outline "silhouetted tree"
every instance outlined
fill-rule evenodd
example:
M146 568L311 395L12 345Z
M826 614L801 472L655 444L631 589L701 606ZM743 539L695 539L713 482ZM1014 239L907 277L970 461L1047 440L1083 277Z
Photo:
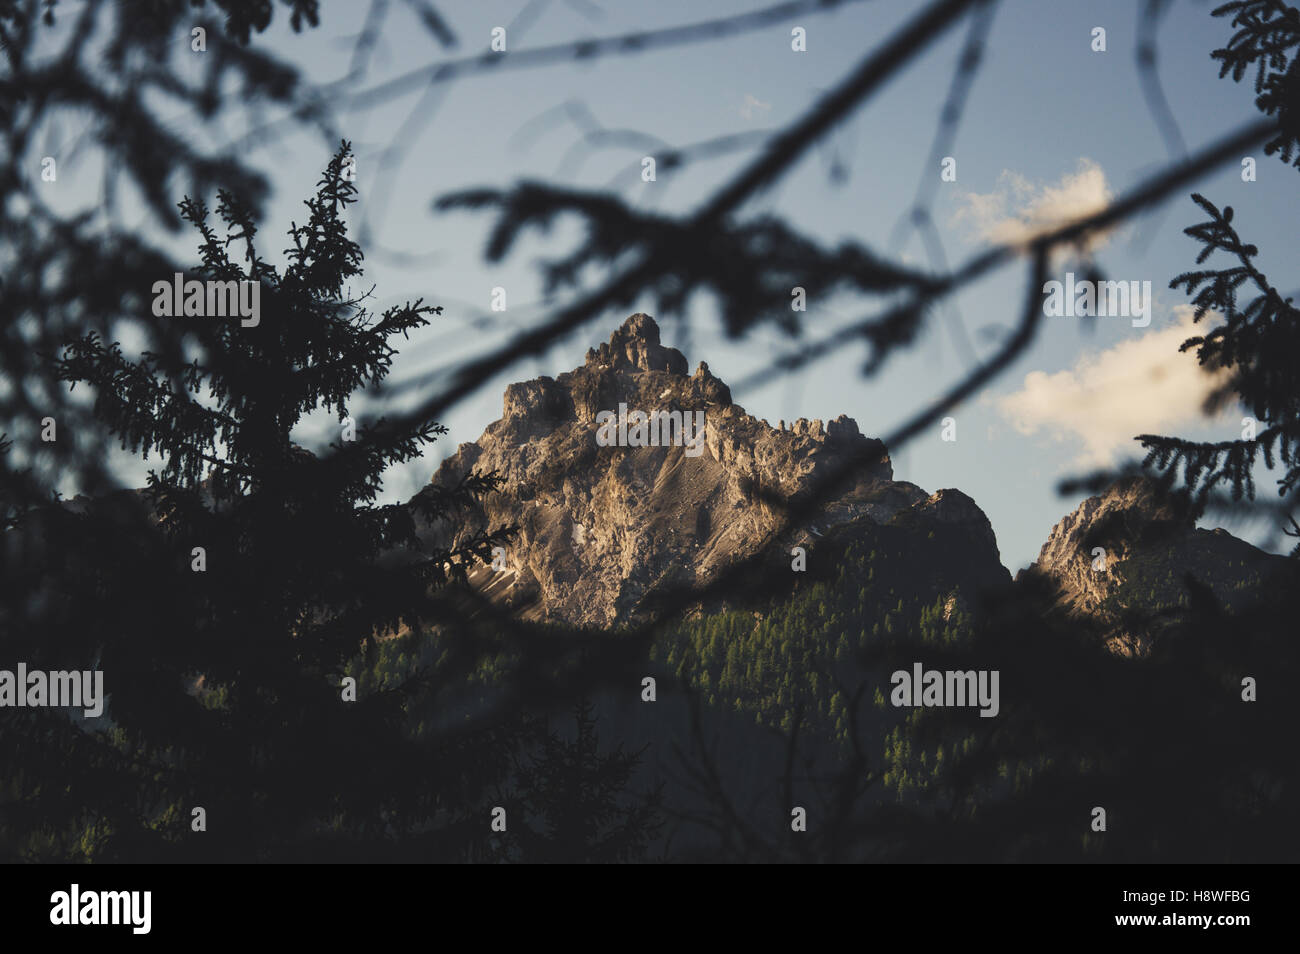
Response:
M85 514L46 513L28 529L42 534L60 605L42 632L24 634L33 658L97 665L105 674L112 728L99 732L46 724L26 754L55 735L68 764L61 772L19 761L12 798L35 812L45 842L9 845L21 855L130 859L146 856L270 858L307 854L382 855L403 835L402 851L435 837L437 829L474 812L473 793L500 777L511 743L494 728L458 741L443 734L416 740L406 726L405 697L416 690L437 692L439 674L423 671L403 684L347 701L339 683L345 662L379 638L448 621L436 594L511 535L511 528L478 535L456 550L428 549L417 536L415 516L437 521L500 483L496 475L468 475L461 484L407 506L374 504L386 466L415 456L446 429L430 421L400 431L384 424L350 434L349 397L384 380L394 352L389 340L424 325L441 310L416 300L374 316L345 288L361 271L362 250L348 238L344 214L356 191L342 170L350 151L345 142L330 162L302 224L293 226L282 272L262 257L248 209L224 190L216 211L226 235L212 228L203 202L186 199L180 211L202 235L200 283L260 283L260 322L214 317L159 318L187 324L189 362L147 352L133 358L91 332L70 345L58 364L60 379L93 387L95 416L131 451L163 458L149 477L146 508L131 494L91 505ZM321 458L294 443L293 427L316 407L335 413L341 437ZM64 816L47 794L65 774L81 783ZM191 832L191 812L206 809L207 833ZM67 569L57 567L63 553L77 554Z
M602 754L593 705L583 698L574 705L571 738L548 726L541 727L539 743L516 757L513 801L519 821L511 825L506 858L524 862L627 862L644 860L661 827L658 790L639 796L629 792L641 762L641 752L625 752L621 746Z
M25 858L260 857L501 857L487 833L486 796L507 791L527 736L515 695L491 717L466 723L465 678L498 647L475 621L445 585L490 542L484 537L458 554L423 552L409 510L373 506L380 473L440 433L429 421L520 358L540 354L585 323L648 294L683 321L691 295L710 293L734 337L768 324L794 334L803 324L789 308L789 286L870 297L881 309L782 354L755 378L785 373L863 341L869 374L931 327L937 303L1021 255L1032 260L1024 315L995 354L885 437L893 451L993 378L1030 344L1041 317L1042 268L1050 252L1117 225L1262 142L1289 162L1296 139L1296 11L1277 0L1227 4L1241 30L1219 58L1236 79L1256 64L1261 120L1163 168L1099 213L1022 244L995 247L949 270L928 212L933 162L908 219L927 238L930 272L889 259L850 238L830 249L774 216L745 217L745 209L908 65L963 21L969 25L932 153L947 156L996 6L988 0L935 0L920 9L784 130L679 146L660 155L665 176L702 157L762 146L733 176L686 215L651 214L606 194L532 183L449 196L441 207L494 208L499 214L488 257L504 257L524 230L576 213L588 227L578 246L544 264L547 291L572 293L542 322L467 362L396 422L371 424L321 459L294 445L293 425L318 407L345 418L350 394L387 373L387 335L419 327L434 311L415 301L372 323L344 285L359 275L360 251L346 239L338 211L351 197L333 164L280 274L254 252L252 224L268 189L239 152L263 131L262 104L331 137L330 103L370 107L394 92L466 77L727 36L838 6L821 0L782 4L698 25L438 62L365 90L310 88L294 68L249 41L281 7L262 1L89 3L69 30L50 30L58 5L0 1L0 325L5 383L0 408L17 453L0 454L0 522L22 521L2 542L0 634L9 657L52 666L101 666L109 676L112 728L98 732L43 709L9 713L0 730L7 771L0 787L0 852ZM1258 745L1275 746L1279 711L1212 705L1181 721L1179 701L1222 690L1225 676L1277 665L1275 637L1293 617L1284 600L1245 626L1258 637L1251 655L1196 656L1228 623L1189 581L1194 613L1173 621L1188 637L1166 641L1175 664L1129 672L1074 623L1046 616L1050 600L1027 588L986 615L971 642L948 648L952 662L984 668L1008 653L1007 672L1042 680L996 739L977 745L956 726L965 760L947 757L929 789L953 802L884 810L866 800L862 750L831 785L837 810L821 819L795 857L915 856L1064 854L1073 849L1075 809L1010 791L1024 766L1050 781L1041 759L1064 759L1059 792L1072 794L1090 769L1074 757L1100 747L1129 810L1149 805L1157 841L1209 835L1208 854L1223 853L1213 819L1247 817L1255 827L1239 845L1284 844L1288 778ZM113 216L119 177L137 187L155 224L203 229L203 278L263 281L261 327L188 319L148 320L148 286L182 266ZM88 115L104 160L107 222L51 209L33 178L45 121L62 110ZM398 657L377 691L345 704L335 682L358 645L437 622L437 665L411 678ZM145 499L130 493L32 510L49 496L49 461L80 470L85 491L98 494L109 484L102 453L112 440L164 459ZM1241 371L1273 431L1263 451L1291 459L1294 389L1270 354L1267 381ZM253 127L243 139L206 152L161 119L160 100L211 130L229 102L252 107ZM225 13L197 82L177 78L194 9ZM664 617L702 596L772 591L752 563L729 568L702 593L669 593ZM1207 352L1214 363L1261 343L1260 313L1294 322L1294 312L1268 301ZM65 379L93 384L98 421L54 389L45 356L74 332L82 337L58 366ZM1152 445L1170 463L1182 452L1197 474L1242 478L1245 448L1210 458L1189 445ZM791 503L754 488L798 523L871 459L851 460L808 499ZM209 233L202 202L171 206L176 176L198 197L219 189L227 237ZM1098 684L1133 693L1093 734L1085 725ZM373 3L347 80L359 81L389 4ZM581 761L555 741L526 779L556 779ZM605 843L584 825L564 823L576 843L534 842L549 856ZM445 712L437 731L407 733L406 714L415 692L422 712ZM515 660L540 683L552 672L537 640ZM123 323L144 334L143 354L101 344ZM431 4L419 4L421 20L445 48L455 37ZM40 446L35 423L51 413L71 440ZM747 664L720 645L727 668L702 674L706 692ZM722 797L726 779L708 778L730 832L746 832ZM316 24L313 0L290 0L292 27ZM427 494L426 518L450 511L457 494ZM778 648L790 657L810 624L784 629ZM901 638L909 626L901 600L882 630ZM1203 742L1219 762L1199 773L1190 747ZM779 667L787 705L805 671ZM208 808L209 834L190 833L189 809ZM1165 732L1183 731L1167 758L1149 758ZM1204 800L1159 800L1183 781ZM546 687L548 705L577 695L559 681ZM543 787L530 796L546 818L556 793ZM586 291L587 266L608 267L609 279ZM1233 732L1255 732L1244 746L1223 748ZM854 694L844 722L857 747ZM194 546L204 547L205 572L191 571ZM1156 87L1153 44L1142 68ZM227 245L243 243L243 266L230 259ZM984 807L971 825L970 797Z

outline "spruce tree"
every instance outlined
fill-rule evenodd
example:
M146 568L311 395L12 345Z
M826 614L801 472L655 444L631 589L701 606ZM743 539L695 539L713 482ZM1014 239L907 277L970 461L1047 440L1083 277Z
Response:
M444 640L456 639L448 587L510 537L511 527L479 535L453 550L426 547L408 506L377 503L386 467L415 458L446 429L430 420L402 430L382 421L350 431L353 395L383 382L395 353L391 340L425 326L442 310L415 300L373 315L349 285L361 275L362 251L348 236L344 214L357 189L343 172L351 150L345 141L327 165L301 225L293 224L282 270L263 257L249 212L236 196L220 191L214 228L204 201L186 198L180 212L200 233L200 263L189 280L260 283L260 321L212 317L159 318L188 324L190 347L183 360L151 353L132 356L90 333L70 344L58 363L59 379L93 388L95 414L129 452L161 458L144 495L128 494L83 509L56 508L41 519L55 584L42 593L58 606L45 630L16 639L34 658L101 668L110 700L107 720L78 726L55 714L35 713L22 731L9 728L17 759L5 801L25 818L8 820L5 849L16 856L99 860L359 858L470 858L487 854L489 791L503 783L520 736L508 717L460 731L411 732L406 701L416 692L436 698L476 664L474 651L442 645L440 658L458 660L349 699L344 664L386 637L438 627ZM487 473L416 501L424 520L454 519L457 506L498 487L499 478ZM318 456L295 443L294 426L319 407L339 419L339 437Z
M1210 218L1184 231L1202 244L1198 264L1221 252L1231 259L1224 267L1192 270L1176 276L1170 284L1191 294L1198 323L1212 312L1223 319L1212 328L1183 342L1182 351L1194 350L1205 370L1224 373L1227 382L1211 400L1220 405L1238 402L1251 413L1256 427L1238 439L1218 442L1193 441L1177 437L1146 434L1138 437L1148 454L1144 464L1160 472L1170 485L1181 475L1185 489L1203 509L1216 493L1247 507L1255 497L1254 469L1260 461L1279 472L1276 483L1285 534L1298 538L1289 555L1300 559L1300 525L1293 512L1300 489L1300 370L1293 359L1300 347L1300 312L1254 263L1259 249L1243 240L1233 224L1233 207L1219 208L1198 193L1191 197Z
M515 792L511 801L523 823L511 826L509 839L503 840L500 849L506 859L527 862L569 863L578 862L614 863L643 860L662 824L659 814L661 792L657 789L639 796L628 791L645 751L626 752L621 745L602 754L594 707L587 699L578 699L573 708L572 737L540 724L535 748L515 759Z

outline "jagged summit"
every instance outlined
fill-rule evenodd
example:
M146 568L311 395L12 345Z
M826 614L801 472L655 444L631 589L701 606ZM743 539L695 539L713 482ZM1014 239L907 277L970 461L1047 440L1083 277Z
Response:
M478 571L471 580L501 600L533 599L530 616L601 626L630 620L647 594L663 585L704 583L726 566L775 543L780 520L767 495L791 498L808 491L823 475L850 460L870 460L815 518L786 537L808 540L858 519L884 523L907 511L928 528L956 519L980 524L974 537L989 546L988 561L1002 573L991 526L971 500L959 507L949 498L933 498L914 485L894 480L888 452L880 440L863 436L856 421L844 414L828 422L802 419L774 426L747 413L703 360L691 375L685 354L661 344L659 327L649 315L633 314L572 371L513 384L505 389L502 414L476 442L462 444L432 477L433 486L453 485L469 472L495 470L505 478L505 485L454 531L459 535L515 523L522 531L506 557L507 572ZM647 438L647 418L683 423L693 444ZM448 545L450 526L431 526L425 532ZM603 440L613 434L610 418L618 417L617 441Z
M1259 589L1260 581L1285 562L1220 529L1200 530L1182 502L1162 494L1155 479L1134 475L1116 481L1099 494L1088 498L1053 527L1035 563L1021 574L1042 574L1060 587L1060 602L1068 613L1096 618L1108 628L1107 644L1115 651L1129 656L1147 653L1159 633L1159 625L1137 623L1133 620L1186 599L1188 574L1208 587L1219 600L1240 605Z
M612 368L616 370L661 371L684 376L689 372L685 356L678 349L663 347L660 343L660 330L653 318L643 313L631 315L611 336L610 340L587 352L585 366L589 368Z
M1194 532L1194 519L1178 512L1172 502L1160 497L1155 481L1138 476L1118 480L1100 494L1088 498L1054 526L1031 569L1048 575L1061 585L1065 602L1072 611L1096 613L1124 579L1124 571L1118 565L1135 552L1159 544L1163 540L1181 538Z

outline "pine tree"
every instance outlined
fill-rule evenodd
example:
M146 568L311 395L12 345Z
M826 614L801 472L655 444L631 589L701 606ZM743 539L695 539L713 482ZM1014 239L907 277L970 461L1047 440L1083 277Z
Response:
M1184 231L1204 245L1196 261L1203 262L1218 251L1236 260L1223 268L1195 270L1178 275L1170 284L1192 294L1198 323L1211 311L1222 316L1222 324L1183 343L1182 351L1195 349L1200 364L1209 372L1226 372L1229 381L1215 398L1220 405L1235 397L1249 410L1261 427L1252 437L1222 442L1202 442L1145 434L1138 438L1149 452L1144 464L1162 472L1170 484L1181 469L1186 489L1203 508L1216 490L1225 490L1236 502L1255 498L1253 469L1259 460L1281 471L1276 484L1289 525L1284 531L1298 540L1290 555L1300 559L1300 524L1290 512L1300 494L1300 371L1293 357L1300 348L1300 312L1253 263L1259 249L1243 241L1233 225L1233 209L1229 206L1221 210L1201 195L1193 195L1194 200L1210 219ZM1243 289L1255 293L1243 307L1237 299Z
M524 821L511 827L503 856L511 861L564 863L579 862L613 863L643 860L652 841L662 824L657 813L661 797L657 789L641 796L628 794L629 783L641 762L641 752L626 752L620 747L602 755L592 703L581 699L573 708L574 733L571 741L553 730L543 729L537 750L516 759L517 791L513 804Z
M518 728L502 724L415 739L406 704L413 692L437 692L454 674L438 670L409 678L397 651L381 658L392 688L361 691L355 702L343 701L339 684L349 660L384 636L451 623L447 587L511 536L509 528L477 535L454 551L425 547L407 506L376 504L386 467L415 458L446 429L430 421L399 431L381 420L318 456L295 444L294 429L312 410L324 409L347 423L356 391L381 384L396 353L389 340L427 325L441 310L416 300L373 315L349 284L361 275L362 251L348 236L344 214L357 189L342 172L351 148L344 142L320 179L303 225L292 225L283 271L263 258L249 212L234 194L220 192L216 212L226 234L219 235L202 200L185 199L180 214L200 232L200 281L260 283L260 321L254 326L215 317L159 319L189 322L193 347L185 354L128 354L91 333L69 345L58 364L59 379L93 388L95 414L129 451L162 459L147 481L148 516L118 533L104 522L122 514L89 514L73 528L66 514L50 517L51 551L67 546L85 561L59 585L73 602L45 635L44 648L97 657L109 695L112 732L59 731L56 751L67 767L27 762L17 775L19 788L71 786L66 802L43 798L32 825L54 832L47 855L108 860L163 858L226 860L375 857L470 857L489 826L463 821L481 816L484 793L504 777ZM417 501L424 520L454 519L456 507L498 487L500 478L488 473ZM206 810L207 832L191 831L192 811Z

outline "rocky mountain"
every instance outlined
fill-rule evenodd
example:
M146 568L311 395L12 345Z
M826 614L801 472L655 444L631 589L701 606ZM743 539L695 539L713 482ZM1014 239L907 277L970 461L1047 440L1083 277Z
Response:
M422 526L430 542L449 547L484 529L518 524L520 534L494 567L477 567L470 574L471 585L528 619L602 628L635 621L648 597L663 587L704 586L733 563L761 552L788 563L792 546L835 555L856 544L906 564L877 570L896 584L889 597L940 594L949 608L968 603L974 592L1009 581L990 521L971 498L955 488L929 492L895 477L884 443L863 435L854 419L780 421L774 426L747 413L704 361L691 374L684 354L663 344L653 318L635 313L573 371L510 385L505 391L502 417L444 461L423 493L454 484L471 471L498 471L505 486L455 523ZM1189 578L1204 584L1223 605L1242 609L1268 586L1291 585L1273 578L1290 564L1219 529L1205 530L1145 478L1130 477L1085 500L1053 528L1035 563L1016 577L1043 576L1057 589L1062 612L1098 623L1111 650L1137 656L1150 649L1163 626L1160 613L1187 605ZM781 501L798 500L851 459L867 462L813 516L784 531ZM141 491L124 491L99 502L120 519L142 519L149 508ZM61 504L67 513L81 513L95 501L82 497ZM655 411L674 415L650 428Z
M505 391L503 413L475 442L463 444L434 474L431 487L450 486L473 470L499 472L505 486L454 529L436 524L423 530L444 546L482 529L518 524L521 532L497 569L479 568L471 576L471 583L530 618L601 627L634 621L647 596L662 586L706 584L728 566L765 548L787 555L791 546L890 525L963 555L972 580L1008 581L988 519L967 495L952 489L930 494L911 483L895 480L888 452L880 441L863 435L854 419L779 421L775 427L748 414L703 361L691 374L684 354L661 344L659 328L650 316L635 313L572 372L511 385ZM812 518L782 535L779 501L807 495L822 477L852 459L868 461ZM660 428L647 428L646 420L662 410L687 423L685 434L660 417Z
M1054 527L1034 564L1022 574L1042 573L1060 588L1062 607L1072 615L1093 617L1108 628L1107 644L1116 652L1138 656L1149 650L1161 628L1160 611L1187 605L1189 577L1207 586L1220 603L1242 609L1273 573L1288 568L1286 559L1266 553L1220 529L1198 529L1192 516L1175 501L1160 494L1154 480L1130 476L1111 485L1104 493L1088 498Z

